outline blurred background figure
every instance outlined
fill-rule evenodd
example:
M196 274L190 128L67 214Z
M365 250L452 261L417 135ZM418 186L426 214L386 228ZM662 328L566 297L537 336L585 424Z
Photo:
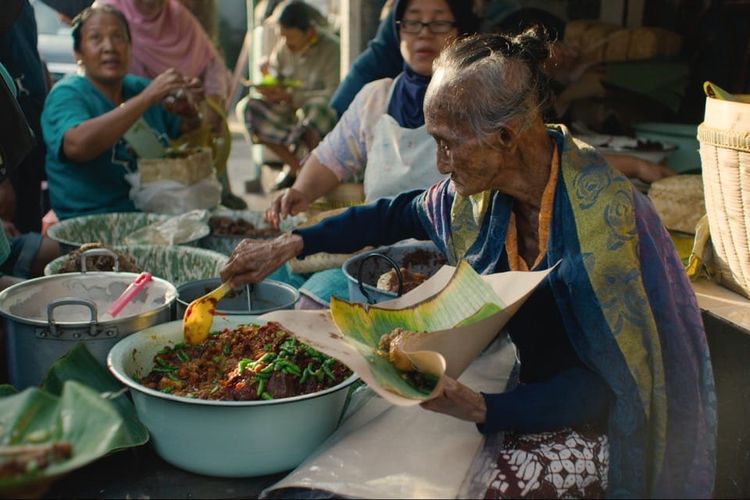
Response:
M280 219L305 211L314 200L329 193L342 181L363 178L365 201L370 202L414 189L423 189L445 178L437 169L437 144L426 129L423 112L424 96L431 78L433 62L451 41L462 35L475 33L479 21L464 0L399 0L395 6L396 41L404 60L402 71L395 79L379 79L364 86L335 127L308 157L300 175L292 187L276 197L266 212L266 220L277 228ZM339 267L314 273L299 287L303 296L296 306L300 308L327 307L331 294L346 299L348 292L347 280ZM275 275L277 279L287 280L283 275Z
M261 63L261 71L266 77L265 84L254 86L260 97L247 97L238 103L237 112L245 124L251 140L255 143L265 145L286 165L276 182L275 189L288 187L292 185L301 167L301 159L305 153L313 149L335 124L335 113L327 104L340 81L340 48L338 37L320 28L315 19L323 16L312 7L299 0L280 5L272 17L276 20L280 37L268 60Z
M41 276L47 263L59 255L59 246L56 242L35 232L20 233L10 221L2 221L0 228L0 290L31 277ZM18 93L16 84L1 62L0 64L0 114L3 118L0 122L0 183L5 183L6 180L23 161L26 155L35 148L35 139L22 110L17 102ZM0 33L7 26L0 15Z
M0 32L0 61L8 70L18 91L18 102L30 127L37 139L35 146L31 149L11 175L0 186L0 218L7 222L12 222L17 230L21 232L40 231L43 207L42 190L42 182L44 178L44 167L45 149L41 136L40 118L45 98L48 91L48 79L37 48L37 27L33 9L28 0L6 0L2 8L5 27Z
M244 200L232 194L226 170L226 164L231 146L231 135L227 128L225 112L227 100L229 96L231 76L221 55L200 23L183 4L176 0L97 0L94 5L110 5L120 10L128 21L132 36L132 58L127 72L151 79L171 68L189 78L197 77L202 81L206 95L205 105L201 109L205 125L210 128L214 138L212 147L218 177L223 187L222 204L230 208L245 208Z

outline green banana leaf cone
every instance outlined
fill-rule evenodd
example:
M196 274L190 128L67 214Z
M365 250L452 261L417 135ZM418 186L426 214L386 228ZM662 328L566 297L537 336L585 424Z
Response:
M423 400L428 398L432 392L415 386L386 358L378 354L380 338L397 328L415 332L425 332L424 337L434 332L472 325L501 311L504 305L491 286L463 260L445 287L437 294L409 307L398 309L391 309L377 305L371 306L345 301L332 297L331 312L334 322L348 342L353 345L366 361L376 381L388 390L405 398ZM421 366L419 356L410 357L416 368L429 376L439 379L445 371L446 363L442 353L416 353L428 361ZM443 357L442 362L436 360L434 356Z

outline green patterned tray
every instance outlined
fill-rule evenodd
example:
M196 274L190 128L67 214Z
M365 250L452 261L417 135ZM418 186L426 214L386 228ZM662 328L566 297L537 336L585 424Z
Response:
M143 270L151 273L155 276L166 280L176 286L192 281L217 277L228 260L227 256L217 252L200 248L185 246L165 246L144 245L140 246L112 246L113 249L131 256L135 264ZM44 269L44 275L57 274L69 256L65 255L50 262Z
M126 237L137 230L154 223L163 221L173 217L168 215L137 212L129 213L114 213L100 214L78 217L59 222L48 229L47 236L59 243L61 247L61 252L66 253L75 249L86 243L97 242L110 246L123 244ZM194 237L187 241L179 241L180 245L197 245L198 241L209 233L209 229L206 224Z

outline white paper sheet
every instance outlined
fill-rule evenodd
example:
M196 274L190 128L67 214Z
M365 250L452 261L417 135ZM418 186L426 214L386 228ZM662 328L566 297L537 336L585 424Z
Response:
M483 443L483 438L474 424L413 406L394 406L376 394L343 423L341 427L309 458L282 480L263 492L262 497L282 488L308 488L328 491L336 495L367 498L456 498L473 460ZM467 369L459 380L468 386L484 392L501 392L505 387L516 360L514 346L503 336L493 343Z

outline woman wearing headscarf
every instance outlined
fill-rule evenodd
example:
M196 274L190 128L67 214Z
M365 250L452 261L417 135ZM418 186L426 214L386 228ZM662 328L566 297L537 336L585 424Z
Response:
M394 7L395 14L394 21L401 53L404 59L402 72L394 78L384 78L367 84L357 95L352 105L344 114L339 122L309 157L300 176L291 188L276 199L267 211L267 220L277 226L279 219L305 210L309 203L331 191L338 184L348 178L364 176L365 202L415 188L423 188L442 178L435 167L435 142L425 130L422 107L426 88L431 78L433 61L448 43L463 34L475 33L479 21L472 11L470 2L455 0L400 0Z
M363 176L366 202L416 188L424 188L443 178L436 168L436 144L426 130L422 108L426 89L432 74L432 63L448 43L463 34L475 32L478 22L471 9L471 3L463 0L400 0L395 7L395 21L404 62L403 71L395 79L387 78L371 82L362 89L336 126L310 155L294 185L274 200L266 213L266 219L273 225L278 225L279 219L304 211L312 201L329 192L346 178ZM301 291L319 305L326 305L332 292L347 289L346 281L341 270L333 269L316 274L302 286Z

